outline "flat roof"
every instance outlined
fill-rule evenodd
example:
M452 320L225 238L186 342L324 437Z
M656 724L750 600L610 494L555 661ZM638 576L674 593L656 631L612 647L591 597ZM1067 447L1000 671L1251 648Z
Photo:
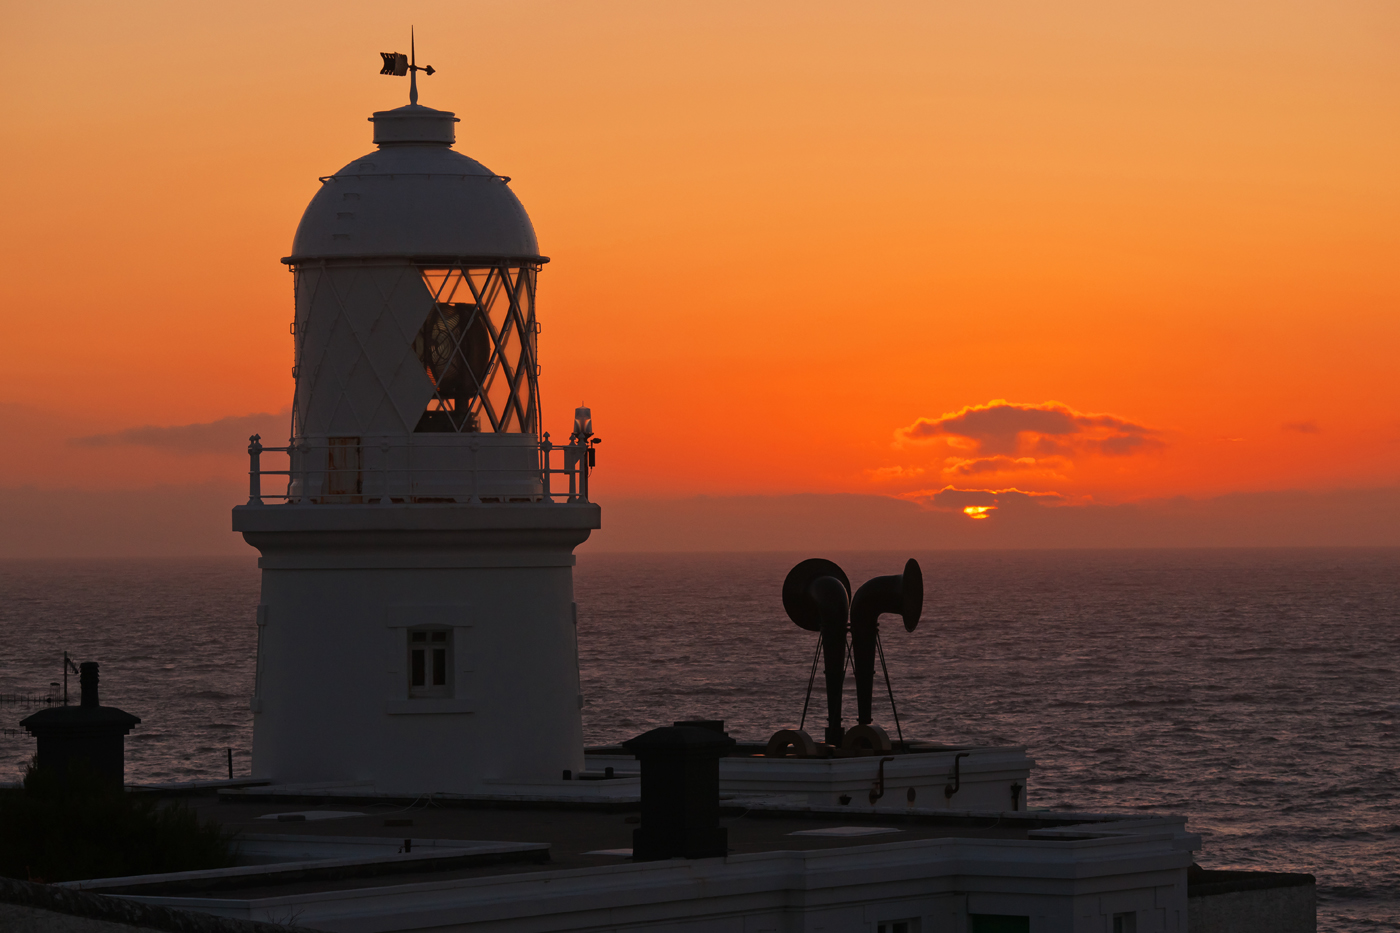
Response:
M599 853L632 848L632 832L639 827L639 812L607 812L597 809L569 809L508 805L446 806L427 800L408 806L397 803L348 804L340 801L308 806L306 802L258 802L199 795L181 800L231 833L326 838L383 838L388 844L409 840L460 840L548 844L548 859L499 858L423 870L385 865L385 872L363 871L352 877L295 878L292 872L285 880L222 878L204 887L183 882L177 891L164 885L121 888L122 893L251 899L329 891L608 866L631 862L626 855ZM1033 831L1098 822L1094 815L1037 812L976 815L951 813L850 811L756 805L722 807L720 825L728 830L730 854L838 848L940 838L1026 840ZM287 822L259 817L304 813L312 818ZM353 811L360 815L318 819L314 814Z

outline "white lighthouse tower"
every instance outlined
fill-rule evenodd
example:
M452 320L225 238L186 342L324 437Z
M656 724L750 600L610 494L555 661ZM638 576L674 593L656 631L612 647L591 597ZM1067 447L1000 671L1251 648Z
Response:
M254 699L253 774L279 783L362 782L382 793L481 792L493 785L553 780L584 765L572 581L573 549L600 525L600 509L587 500L593 438L587 409L577 410L570 443L556 446L541 431L535 304L537 274L543 263L530 219L504 178L454 150L456 116L416 104L416 81L410 105L372 115L376 149L327 177L302 216L287 263L295 281L293 436L287 448L265 448L253 438L250 503L233 509L233 527L261 552L262 583ZM386 73L422 70L386 55ZM263 462L268 450L286 454L281 464ZM268 475L288 480L274 494Z

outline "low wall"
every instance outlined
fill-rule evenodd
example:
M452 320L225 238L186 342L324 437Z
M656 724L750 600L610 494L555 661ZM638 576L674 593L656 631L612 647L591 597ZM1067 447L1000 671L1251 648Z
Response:
M1188 933L1316 933L1316 884L1313 875L1269 872L1203 870L1195 866L1188 872Z
M59 887L0 877L0 929L22 933L125 933L136 931L164 931L168 933L313 933L301 927L222 917L141 903Z

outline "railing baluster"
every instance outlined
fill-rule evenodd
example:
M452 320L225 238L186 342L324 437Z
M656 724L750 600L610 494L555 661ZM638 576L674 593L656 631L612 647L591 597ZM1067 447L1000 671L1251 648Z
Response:
M471 451L471 489L470 502L474 504L480 503L479 491L479 441L473 440L470 447Z
M383 438L380 444L380 494L379 505L387 506L392 504L390 493L389 465L391 446L387 438Z
M256 434L251 436L248 451L250 458L249 486L250 496L247 505L262 505L260 455L264 449L260 443L260 435Z
M551 484L550 454L553 446L548 432L545 432L540 448L540 454L539 461L541 469L541 475L543 494L543 502L552 503Z
M580 500L586 504L588 501L589 470L588 456L589 450L586 442L581 445L579 460L580 486Z

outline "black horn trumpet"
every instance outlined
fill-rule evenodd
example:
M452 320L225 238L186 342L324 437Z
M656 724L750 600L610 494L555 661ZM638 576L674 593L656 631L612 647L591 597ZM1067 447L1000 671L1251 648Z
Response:
M828 722L825 732L825 742L839 747L842 740L842 695L847 626L850 603L850 583L844 571L832 561L814 558L803 561L791 569L784 582L782 594L784 607L792 621L803 629L820 632L828 703Z
M842 724L842 696L844 684L848 630L856 684L859 732L879 736L884 749L890 746L881 729L871 729L874 667L879 644L878 621L880 614L893 613L902 617L906 630L912 633L919 623L923 604L923 581L920 566L914 558L907 561L902 574L876 577L863 584L852 597L849 579L837 564L823 559L808 559L794 566L783 583L783 604L791 620L803 629L820 633L828 707L825 743L839 747L847 737ZM861 740L853 729L850 739L859 746Z
M873 577L859 588L850 603L849 617L859 725L871 724L874 669L878 636L878 619L881 614L890 613L900 615L907 631L913 632L920 620L923 602L923 581L919 564L912 558L907 561L902 574Z

